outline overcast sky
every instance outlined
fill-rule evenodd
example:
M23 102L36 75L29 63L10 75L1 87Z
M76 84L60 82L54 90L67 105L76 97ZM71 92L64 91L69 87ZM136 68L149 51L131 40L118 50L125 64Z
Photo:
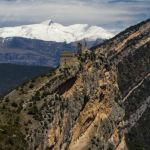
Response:
M13 26L25 24L38 23L46 20L51 19L55 22L60 23L67 25L78 23L86 23L92 25L98 25L110 30L117 32L124 29L129 26L146 19L150 17L150 0L0 0L0 27L9 26Z

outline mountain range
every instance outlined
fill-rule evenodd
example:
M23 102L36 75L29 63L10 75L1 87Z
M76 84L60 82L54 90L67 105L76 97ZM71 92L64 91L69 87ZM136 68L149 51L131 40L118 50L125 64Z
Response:
M70 43L73 42L84 40L84 39L88 41L95 41L98 39L108 39L112 37L114 35L112 34L100 27L96 26L91 26L87 24L77 24L68 26L64 26L60 24L56 23L55 23L51 20L47 20L49 21L45 21L39 24L27 25L15 27L10 27L0 28L0 37L4 38L17 37L21 37L31 39L36 39L45 41L62 42Z
M150 19L142 22L125 30L114 37L92 48L92 51L86 51L79 55L76 62L71 65L60 66L55 70L43 76L40 76L24 84L3 97L0 102L0 146L2 150L12 149L23 150L31 149L32 150L149 150L150 148L150 93Z
M75 51L77 50L76 46L78 41L80 41L84 44L85 40L89 48L96 45L113 36L112 34L100 27L96 26L90 26L86 24L77 24L68 26L64 26L60 24L54 22L50 20L38 24L28 25L27 25L15 27L10 27L0 28L0 63L9 63L25 65L47 66L55 68L59 65L59 60L60 52L65 50L70 51Z

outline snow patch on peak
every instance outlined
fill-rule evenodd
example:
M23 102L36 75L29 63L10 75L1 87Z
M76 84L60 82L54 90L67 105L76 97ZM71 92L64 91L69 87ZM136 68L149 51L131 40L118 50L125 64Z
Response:
M64 42L70 43L73 42L79 41L84 39L88 39L89 41L93 41L99 39L108 39L114 36L113 34L102 28L97 26L91 26L87 24L77 24L68 26L64 26L60 24L56 23L55 24L52 20L48 20L38 24L27 25L23 26L11 27L0 28L0 37L4 38L11 37L20 37L33 39L37 39L45 41Z

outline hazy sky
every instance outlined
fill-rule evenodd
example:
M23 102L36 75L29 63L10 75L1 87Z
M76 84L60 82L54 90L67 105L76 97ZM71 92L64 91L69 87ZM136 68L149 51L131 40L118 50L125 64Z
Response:
M37 23L50 19L51 19L55 22L61 23L67 25L78 23L86 23L92 25L98 25L110 30L117 32L129 26L146 19L150 17L150 0L0 0L0 27L7 26L12 26L24 24Z

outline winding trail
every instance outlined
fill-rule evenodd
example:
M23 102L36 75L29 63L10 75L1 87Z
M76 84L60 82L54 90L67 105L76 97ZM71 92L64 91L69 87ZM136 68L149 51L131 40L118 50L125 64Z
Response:
M137 85L133 87L123 99L123 104L133 92L135 90L150 76L150 73L148 73Z

